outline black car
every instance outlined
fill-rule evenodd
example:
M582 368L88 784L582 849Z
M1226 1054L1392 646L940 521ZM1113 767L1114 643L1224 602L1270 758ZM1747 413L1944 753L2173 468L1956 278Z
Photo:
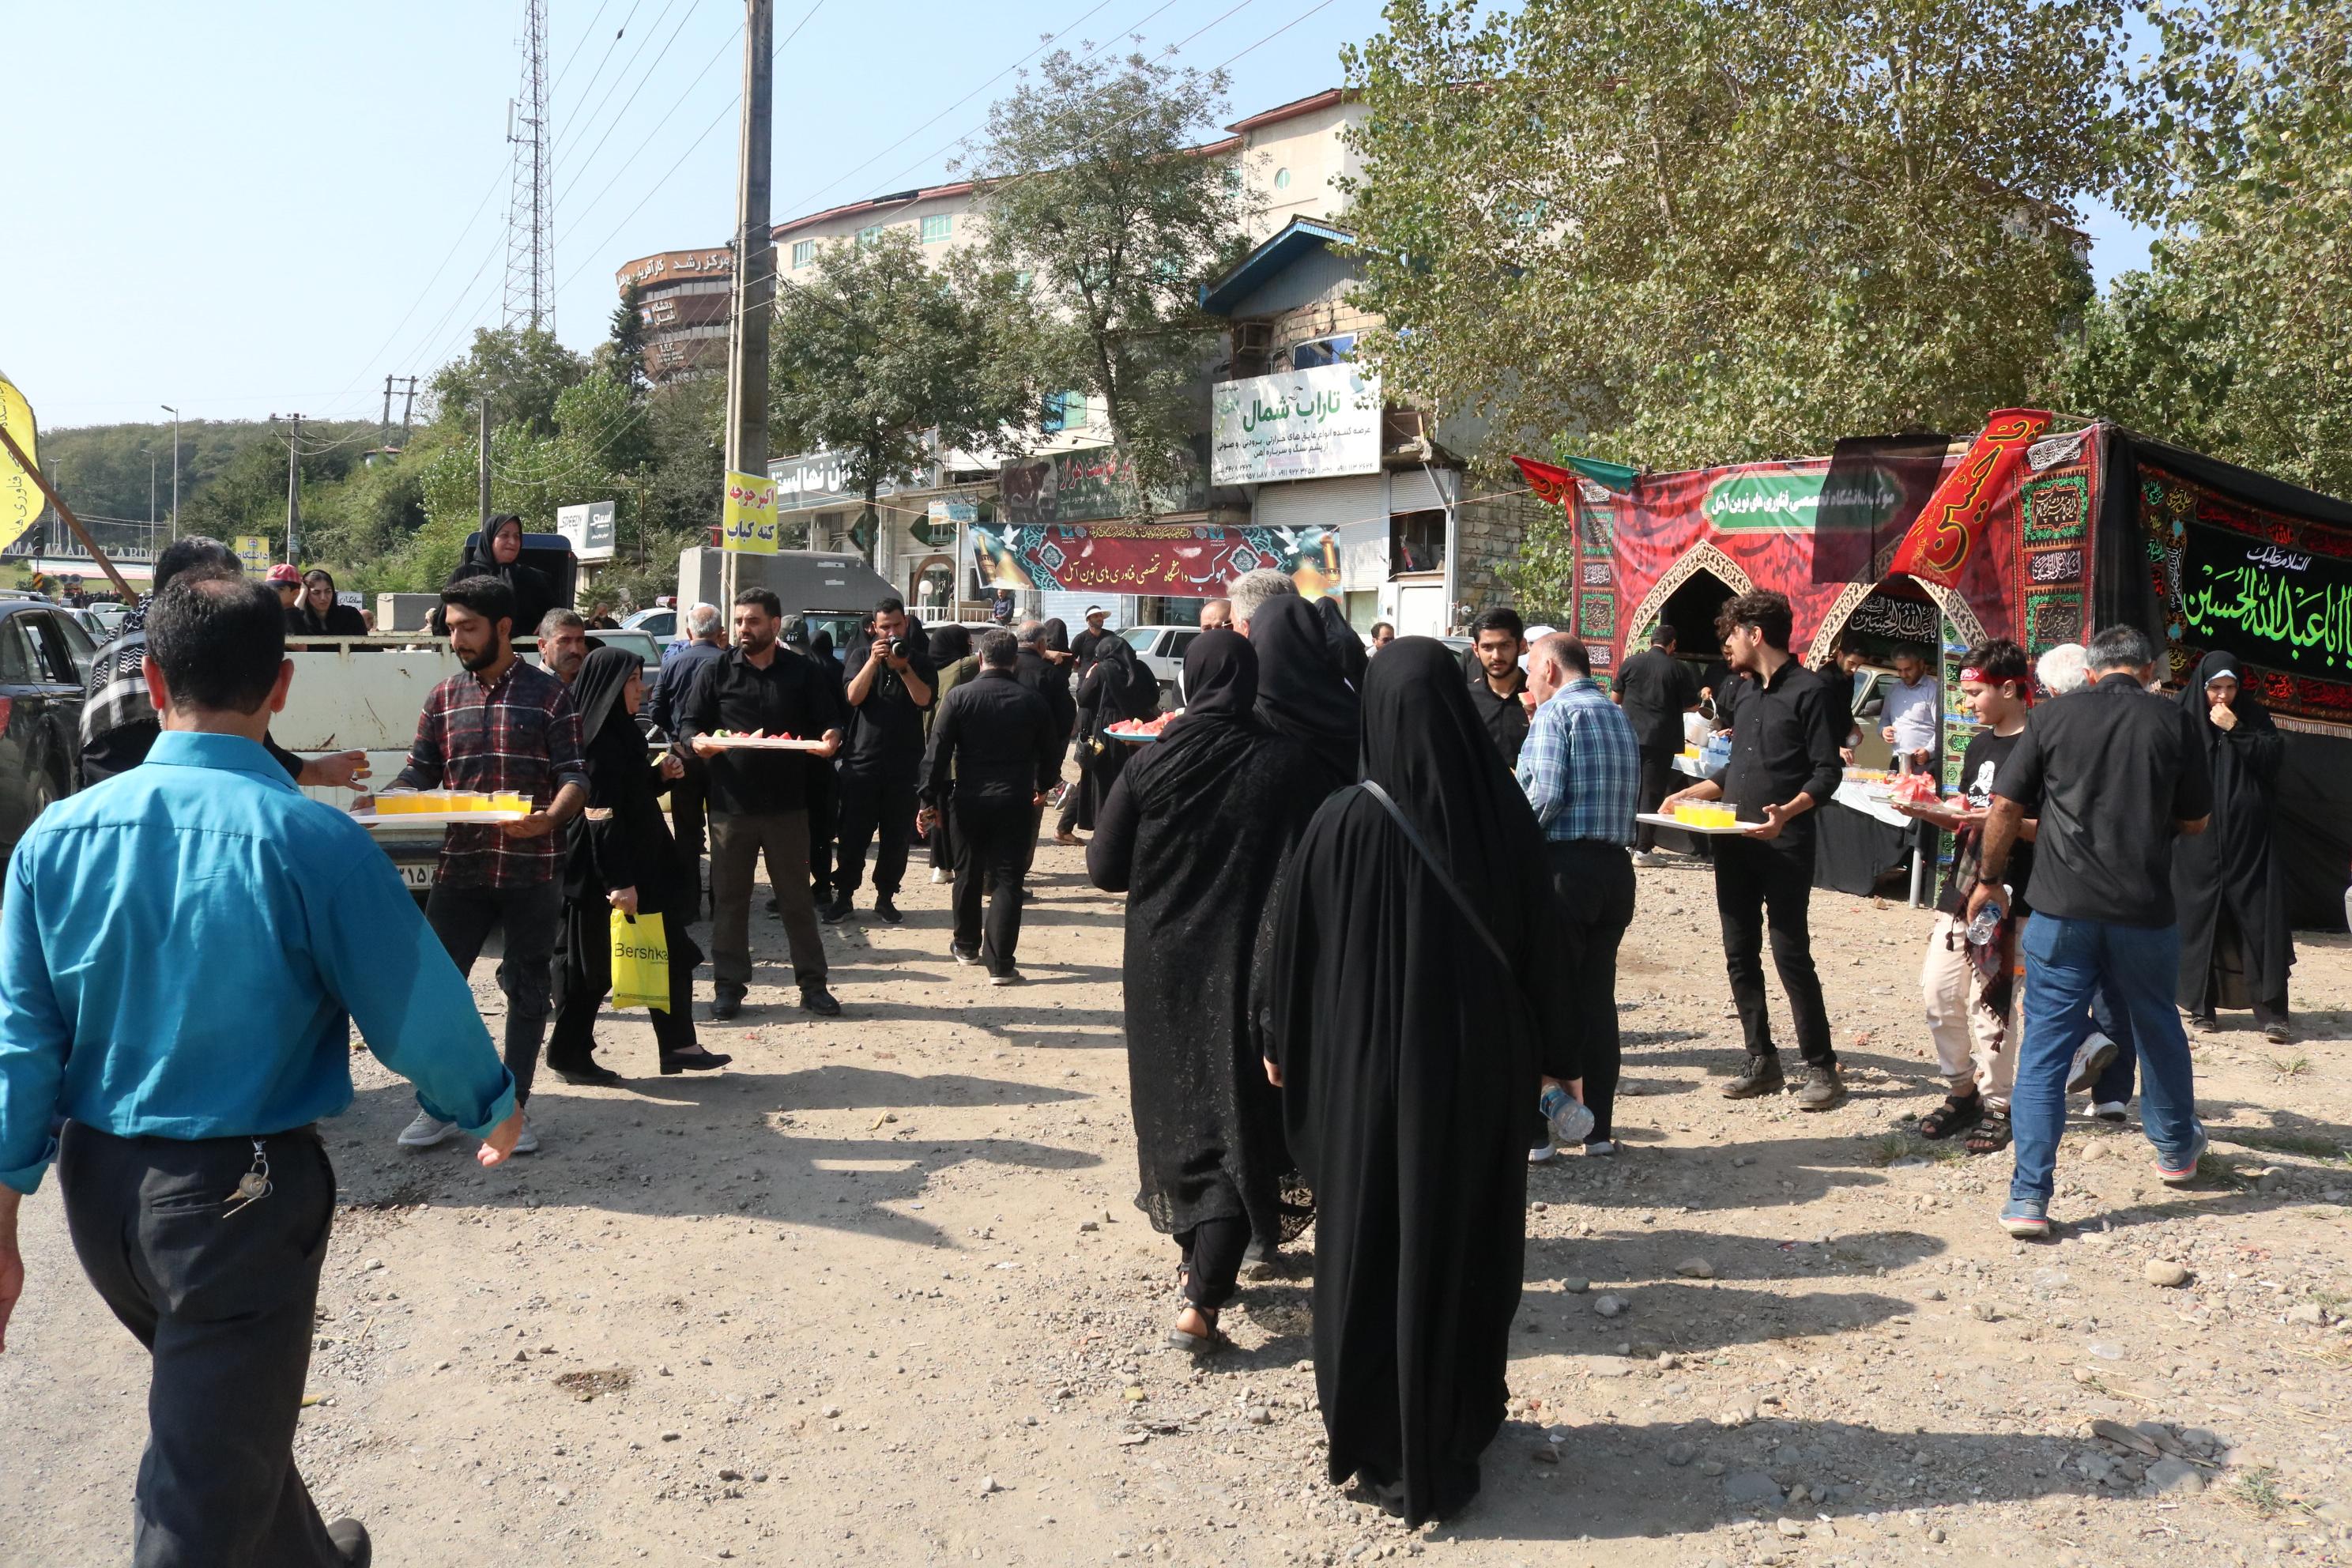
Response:
M16 842L47 805L70 793L79 771L80 719L85 700L85 682L97 648L85 628L44 598L0 598L0 852L12 854Z

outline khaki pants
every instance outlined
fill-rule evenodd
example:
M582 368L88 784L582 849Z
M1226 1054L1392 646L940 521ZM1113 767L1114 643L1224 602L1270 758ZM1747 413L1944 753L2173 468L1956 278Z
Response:
M1949 1094L1962 1099L1972 1091L1981 1094L1990 1107L2007 1109L2015 1078L2023 985L2021 974L2014 985L2007 1018L1996 1018L1980 1005L1984 981L1970 960L1963 919L1939 912L1927 947L1920 977L1927 1016L1941 1071L1947 1078ZM2019 921L2016 951L2022 954L2025 921Z
M803 811L751 815L712 813L709 819L713 930L713 972L718 992L741 995L752 976L749 927L755 861L764 857L771 884L787 933L796 981L802 986L819 985L826 980L826 963L810 883L808 815Z

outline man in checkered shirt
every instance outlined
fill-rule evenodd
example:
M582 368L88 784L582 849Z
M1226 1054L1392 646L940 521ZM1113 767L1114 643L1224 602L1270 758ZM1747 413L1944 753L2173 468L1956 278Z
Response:
M1533 806L1546 839L1547 868L1569 916L1555 938L1573 1025L1581 1034L1575 1054L1584 1062L1583 1099L1595 1121L1583 1144L1587 1154L1614 1154L1612 1109L1621 1060L1614 992L1618 949L1634 911L1635 878L1628 849L1633 843L1641 768L1639 747L1631 722L1591 678L1591 654L1580 637L1554 632L1538 639L1529 650L1526 694L1536 706L1517 760L1517 777ZM1538 1112L1530 1161L1548 1161L1554 1153L1549 1126Z
M500 579L473 576L448 585L441 594L450 643L465 669L438 684L427 699L398 787L520 793L531 798L532 815L500 826L449 826L425 913L460 973L467 974L494 927L504 936L498 982L508 1001L503 1053L521 1105L528 1099L551 1006L551 963L562 910L562 872L568 837L560 830L586 806L588 788L578 716L566 686L554 675L521 661L511 646L513 594ZM405 1148L428 1148L454 1135L457 1127L422 1111L397 1140ZM537 1137L527 1119L514 1152L536 1152Z

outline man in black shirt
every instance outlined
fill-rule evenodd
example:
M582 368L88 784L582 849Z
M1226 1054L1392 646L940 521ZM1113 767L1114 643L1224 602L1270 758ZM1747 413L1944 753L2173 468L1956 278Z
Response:
M2022 945L2027 962L2023 1035L2012 1100L2015 1166L2001 1224L2013 1237L2046 1237L2069 1069L2090 1028L2090 1006L2096 992L2126 1020L2144 1070L2143 1128L2158 1152L2157 1174L2169 1185L2193 1181L2207 1139L2195 1113L2193 1071L2175 1000L2180 947L2170 879L2174 837L2204 832L2211 809L2211 785L2203 747L2196 743L2176 705L2147 694L2154 660L2147 637L2130 626L2111 626L2090 640L2087 661L2095 684L2036 710L1996 781L1969 915L1990 904L2009 908L2013 860L2029 815L2039 816L2028 894L2035 910Z
M980 674L952 689L934 718L924 774L922 822L929 830L953 774L953 839L957 851L951 956L961 964L985 963L992 985L1018 984L1023 977L1013 964L1021 923L1023 864L1045 791L1058 773L1063 733L1045 700L1018 681L1016 641L1011 633L995 629L979 638ZM988 895L984 928L982 909L983 888Z
M1071 651L1074 657L1074 680L1082 680L1094 659L1096 647L1105 637L1113 635L1106 629L1108 611L1099 606L1090 605L1084 614L1085 628L1071 638Z
M818 756L836 755L843 738L839 694L832 678L807 658L781 647L782 604L771 590L756 587L739 592L733 607L734 647L703 664L677 712L679 736L708 767L713 921L714 1019L736 1017L751 975L748 921L754 860L762 856L786 930L803 1009L824 1016L838 1016L841 1007L826 988L826 963L808 873L807 752L730 748L711 731L823 741Z
M1034 619L1022 623L1015 632L1017 646L1015 676L1020 684L1040 696L1055 717L1056 735L1069 735L1076 724L1076 708L1069 675L1048 657L1048 636L1042 625ZM1024 848L1022 868L1024 879L1033 866L1044 810L1042 805L1036 814L1037 823Z
M849 917L864 870L866 847L878 830L880 842L875 868L876 914L889 924L904 920L894 901L905 871L917 809L917 784L924 747L923 714L932 704L936 678L919 629L913 634L902 600L888 596L877 605L871 638L845 688L851 724L836 778L839 803L837 862L834 876L834 900L820 914L828 924Z
M1664 798L1675 791L1674 761L1685 745L1684 716L1698 707L1698 683L1689 668L1674 656L1678 636L1673 625L1663 622L1651 636L1649 648L1627 660L1619 670L1617 685L1621 706L1633 731L1642 762L1636 810L1654 814ZM1656 828L1650 824L1636 824L1633 861L1637 865L1653 864Z
M1799 1046L1810 1069L1800 1092L1799 1106L1807 1110L1829 1110L1845 1100L1818 973L1810 949L1809 912L1816 840L1811 811L1831 797L1843 776L1826 687L1789 652L1793 614L1784 595L1755 591L1726 604L1717 622L1733 666L1749 678L1736 708L1730 763L1721 780L1702 781L1669 800L1728 800L1739 821L1759 823L1743 836L1724 836L1714 843L1717 900L1729 980L1749 1057L1746 1069L1722 1090L1727 1098L1741 1099L1780 1092L1786 1086L1768 1014L1760 952L1768 920L1775 967L1790 999Z
M1523 698L1528 678L1518 663L1527 651L1524 623L1516 610L1500 605L1481 614L1472 625L1475 672L1467 680L1473 706L1495 743L1507 769L1515 770L1528 728L1528 712Z

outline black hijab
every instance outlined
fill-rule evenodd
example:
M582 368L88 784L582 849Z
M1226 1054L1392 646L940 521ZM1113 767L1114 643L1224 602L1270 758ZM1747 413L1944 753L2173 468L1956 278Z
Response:
M1336 787L1360 778L1361 712L1358 693L1346 683L1327 640L1321 617L1301 597L1285 595L1266 602L1251 617L1249 636L1259 667L1258 712L1271 726L1299 740L1326 764Z
M968 627L959 623L950 623L933 627L929 636L929 650L931 662L935 668L942 670L971 654L972 640Z
M572 701L581 717L581 736L583 752L596 743L603 732L616 720L633 731L634 725L620 699L629 678L641 672L644 660L636 652L615 647L602 647L588 654L572 687Z
M1045 620L1041 626L1045 636L1045 647L1049 651L1067 654L1072 651L1069 633L1066 622L1057 617Z
M1360 693L1369 662L1369 655L1336 598L1324 595L1311 602L1321 624L1327 647L1341 677Z
M2255 696L2236 655L2218 650L2209 653L2199 665L2190 682L2182 690L2177 700L2186 717L2195 721L2195 730L2203 737L2209 755L2219 751L2231 733L2207 721L2209 705L2205 688L2211 681L2226 677L2239 680L2239 691L2231 705L2241 730L2274 731L2276 726L2265 705Z
M1158 679L1140 664L1131 645L1124 637L1106 632L1097 644L1093 661L1101 672L1091 677L1100 682L1101 708L1116 711L1111 716L1120 719L1147 719L1158 713Z

